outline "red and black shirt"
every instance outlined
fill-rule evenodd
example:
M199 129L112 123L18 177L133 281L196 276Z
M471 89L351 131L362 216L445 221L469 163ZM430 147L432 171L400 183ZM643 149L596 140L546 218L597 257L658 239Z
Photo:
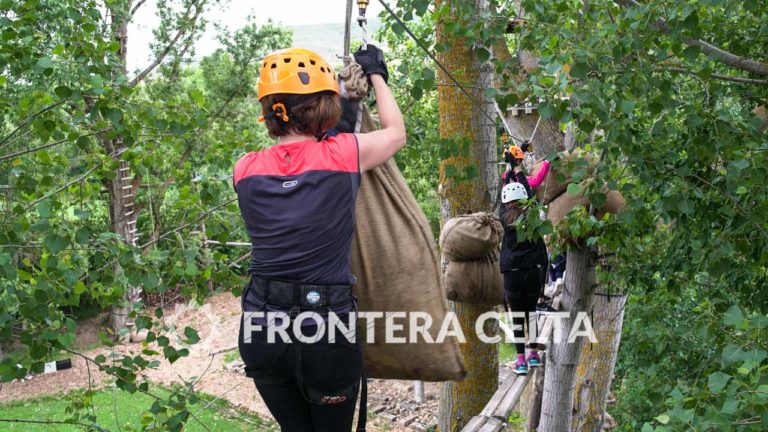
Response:
M319 284L340 284L353 282L350 272L351 260L351 243L354 235L355 215L355 200L360 183L359 150L355 134L339 134L318 142L309 141L279 144L263 150L246 154L236 164L234 170L234 186L238 196L239 207L252 243L252 262L249 273L260 278Z

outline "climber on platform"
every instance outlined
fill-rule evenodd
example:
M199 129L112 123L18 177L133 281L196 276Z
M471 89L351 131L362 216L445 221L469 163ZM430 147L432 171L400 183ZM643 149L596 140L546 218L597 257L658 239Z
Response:
M518 165L511 170L513 181L505 185L502 190L502 204L499 217L504 227L500 261L500 269L503 275L505 299L509 312L525 313L525 318L513 318L515 344L517 355L517 359L513 366L513 371L517 374L527 374L529 367L537 367L541 365L541 360L537 351L532 349L526 360L523 326L528 322L530 335L534 334L530 328L530 320L534 315L538 300L543 293L548 263L546 247L542 238L518 242L517 233L517 226L524 218L529 209L528 200L532 193L526 178Z
M502 175L502 185L508 184L513 178L512 172L514 167L525 166L523 162L527 159L531 159L532 154L532 145L527 141L520 147L512 144L504 153L504 160L507 165L507 169ZM548 160L544 160L540 168L535 174L526 177L529 187L533 189L539 187L543 182L550 170L551 164Z
M338 123L341 114L340 91L332 67L318 55L306 49L290 48L272 53L262 61L257 90L264 121L270 136L277 139L277 143L242 157L235 165L233 179L240 210L252 244L250 278L242 297L243 318L251 320L246 327L241 320L239 350L249 376L283 432L349 432L351 428L363 370L361 346L338 331L333 342L327 336L314 343L303 342L292 333L290 344L268 331L270 326L278 326L304 312L315 312L325 321L332 312L346 325L348 314L357 306L351 290L356 278L350 273L351 247L355 226L355 202L362 172L372 169L385 162L405 145L406 134L402 115L387 84L387 68L379 49L369 44L366 50L357 50L354 57L370 80L376 96L381 129L370 133L328 135L327 131ZM306 319L301 327L304 338L310 338L329 326ZM270 321L250 313L255 312L282 312L282 316ZM365 430L364 390L357 430Z

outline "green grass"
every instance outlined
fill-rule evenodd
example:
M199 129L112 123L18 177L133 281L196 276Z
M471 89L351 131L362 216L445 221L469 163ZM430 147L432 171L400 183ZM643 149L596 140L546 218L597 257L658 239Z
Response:
M130 394L118 389L105 389L96 392L93 399L97 421L102 428L112 431L132 429L129 425L138 429L142 415L151 407L154 399L142 393ZM251 414L236 411L224 401L220 400L211 403L209 407L204 409L214 397L200 395L202 400L195 405L190 406L190 411L213 431L278 431L277 427L272 423ZM66 395L40 398L0 405L0 418L52 421L65 421L69 416L64 412L72 400L78 400L84 393L74 392ZM51 431L60 432L83 432L83 427L64 425L42 425L0 422L0 430L7 432ZM186 425L185 432L202 432L206 429L192 419ZM169 389L154 389L155 393L162 397L171 394Z
M503 364L507 362L514 361L517 357L516 349L514 344L510 343L499 343L499 363Z

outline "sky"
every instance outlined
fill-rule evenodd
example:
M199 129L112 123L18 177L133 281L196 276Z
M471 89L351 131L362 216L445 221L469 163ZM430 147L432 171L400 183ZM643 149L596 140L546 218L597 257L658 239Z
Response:
M342 32L346 9L346 0L223 0L222 5L204 14L209 23L217 22L233 31L244 26L248 21L249 17L258 24L265 24L269 19L287 26L296 26L338 23ZM155 1L151 0L145 3L135 16L128 32L128 71L140 70L151 62L149 44L153 39L152 30L157 27L159 20L156 14ZM196 56L199 58L213 52L219 45L215 38L213 26L209 24L208 29L196 46ZM368 18L376 17L383 9L378 0L371 0L367 13ZM357 15L356 0L353 11L353 29L358 28L354 21ZM295 34L295 40L302 41L301 34ZM327 46L325 55L334 48ZM339 41L338 54L343 50Z

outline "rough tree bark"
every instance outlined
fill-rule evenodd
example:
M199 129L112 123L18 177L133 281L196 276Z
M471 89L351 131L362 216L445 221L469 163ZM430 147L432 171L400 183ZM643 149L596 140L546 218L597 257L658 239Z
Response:
M574 245L567 250L565 286L561 299L561 310L568 314L562 321L562 336L560 340L553 338L548 350L541 417L537 432L565 432L570 431L573 408L573 395L577 367L583 343L566 343L569 335L575 323L577 313L588 310L595 287L596 281L595 267L596 263L596 252L590 247Z
M106 180L109 197L109 209L112 232L121 236L128 245L135 246L136 216L133 210L135 191L128 163L122 159L121 155L125 148L122 137L119 136L113 139L103 138L102 143L105 152L119 161L116 175L111 179ZM126 76L127 70L127 50L129 11L130 4L116 4L111 7L112 25L116 40L119 44L119 56L120 62L115 72ZM132 307L140 298L140 289L136 287L128 287L121 305L113 306L110 316L110 327L116 335L127 326L128 316ZM115 263L115 276L120 275L121 271L120 263Z
M574 413L572 423L572 430L578 432L599 432L604 422L606 402L610 387L620 343L623 324L624 309L627 299L626 295L609 295L597 292L593 297L589 310L592 317L592 324L598 342L593 344L587 340L583 341L583 346L576 373L576 383L574 393Z
M472 142L470 151L465 155L454 155L441 162L440 177L441 210L443 221L455 215L472 212L492 210L492 197L496 196L498 188L498 173L495 168L497 155L493 103L486 103L479 107L473 103L455 86L442 86L438 88L439 106L439 130L441 138L456 139L469 138ZM441 388L438 427L441 432L459 431L471 417L479 413L490 399L498 386L498 349L496 345L483 343L477 338L474 328L477 318L483 313L489 311L488 307L451 302L451 309L457 316L467 341L459 347L469 374L463 382L445 382ZM459 82L481 87L492 84L491 68L478 64L464 40L445 31L445 24L451 21L452 17L446 16L437 24L437 41L449 43L450 49L438 55L438 59ZM455 167L460 173L465 167L474 166L479 167L480 177L462 181L446 175L447 166ZM476 101L484 101L484 96L481 91L467 89ZM449 78L440 70L439 82L449 82ZM477 5L482 8L487 1L478 0ZM485 334L494 334L496 329L487 329ZM451 5L451 1L441 1L443 5ZM480 110L484 110L492 117L490 119Z

